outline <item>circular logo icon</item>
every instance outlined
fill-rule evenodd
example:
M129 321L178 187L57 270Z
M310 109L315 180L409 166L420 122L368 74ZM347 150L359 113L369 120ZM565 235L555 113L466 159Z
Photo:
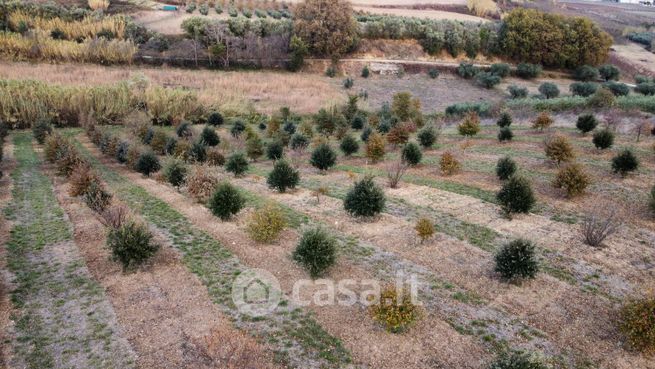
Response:
M276 277L266 270L260 269L248 269L240 273L235 279L232 286L232 298L235 305L241 313L256 317L267 315L275 310L281 299L281 290L279 282Z

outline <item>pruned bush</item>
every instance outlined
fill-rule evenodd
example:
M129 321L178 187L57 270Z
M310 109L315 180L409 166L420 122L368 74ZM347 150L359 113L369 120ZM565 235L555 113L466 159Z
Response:
M539 77L542 71L542 66L538 65L526 63L521 63L517 65L516 74L519 77L525 79L533 79Z
M527 97L528 95L528 90L527 88L514 85L510 85L508 88L508 91L512 99L522 99Z
M248 221L246 230L250 237L257 242L264 243L269 243L276 240L281 232L286 227L287 222L282 210L276 205L270 203L259 209L255 210L251 215Z
M499 159L496 166L496 174L499 179L504 181L510 178L516 173L517 169L517 164L508 156Z
M612 92L613 95L618 97L619 96L626 96L630 93L630 88L626 84L613 81L605 82L602 86Z
M87 206L98 213L102 213L109 205L111 201L112 196L104 187L100 181L91 181L87 187L84 194L84 199Z
M212 126L219 126L223 124L224 123L224 119L221 113L217 111L213 111L208 114L207 119L207 124L211 125Z
M371 217L380 213L385 208L386 199L383 190L375 184L372 177L368 176L355 184L348 192L344 201L344 208L350 215L358 217Z
M144 224L132 221L124 224L120 227L115 229L110 229L107 239L107 245L111 251L113 260L120 262L124 271L137 266L141 265L153 256L160 246L152 241L153 236Z
M187 138L191 137L193 133L191 129L191 125L187 122L182 122L176 129L176 133L178 137L183 138Z
M160 170L161 166L158 157L154 153L150 151L146 151L140 155L138 160L136 164L137 171L147 176L151 174Z
M500 142L508 141L512 140L514 135L512 131L509 127L502 127L500 129L497 137Z
M559 88L553 83L549 82L545 82L540 85L538 90L541 94L548 99L553 98L559 96L560 92Z
M505 111L501 115L497 122L496 121L497 126L502 127L500 128L509 127L512 123L512 117L510 113Z
M33 124L32 128L32 132L35 139L39 144L44 144L45 140L48 135L52 133L52 126L49 120L44 118L40 118Z
M191 162L200 163L205 163L207 156L207 149L203 141L197 141L192 143L187 153L186 160Z
M597 127L598 123L598 122L593 114L586 114L578 117L576 124L576 128L582 132L584 134L585 134L592 131Z
M514 351L507 353L502 353L489 367L489 369L550 369L550 366L544 363L540 357L531 353L520 351Z
M548 128L552 125L554 121L553 120L549 114L545 112L541 112L533 122L532 127L541 131Z
M622 215L619 209L614 204L610 204L605 202L601 202L593 205L585 211L585 215L581 224L580 229L584 242L588 245L595 247L601 247L605 239L618 231L622 223Z
M421 150L417 144L413 142L409 142L409 143L405 145L402 151L402 160L411 166L416 166L421 162L422 158L422 154Z
M495 63L491 65L490 69L490 73L491 73L500 77L500 78L504 78L510 75L511 70L509 65L505 63Z
M644 95L649 96L655 95L655 82L641 82L643 83L638 83L636 87L635 86L635 91Z
M318 169L322 171L326 171L336 164L336 160L337 156L333 149L326 143L322 143L312 153L310 161L311 165Z
M231 128L230 129L230 134L235 138L239 138L245 130L246 129L246 125L245 124L242 120L239 119L234 121Z
M569 88L571 93L575 96L579 96L586 97L590 96L594 94L598 88L598 84L591 82L573 82Z
M432 125L427 125L421 129L418 133L417 138L420 144L423 148L428 149L432 147L437 140L438 133Z
M589 176L579 164L570 164L560 169L553 183L554 187L562 189L566 191L568 197L574 197L583 194L586 189L589 185L591 181Z
M366 155L368 159L375 163L384 158L385 154L385 140L383 136L376 132L368 137L366 148Z
M421 243L423 243L434 235L435 231L434 223L427 218L421 218L416 222L415 230L419 239Z
M502 81L501 77L492 73L488 72L480 72L482 73L478 73L476 77L477 83L484 87L488 89L492 88L497 85Z
M225 170L231 173L236 177L240 176L248 170L248 161L244 153L240 152L236 152L229 156L225 165Z
M562 162L568 162L572 160L575 156L572 145L570 143L567 137L560 134L555 134L545 139L545 152L546 156L557 163L558 166Z
M621 319L620 326L621 330L626 337L630 345L637 350L649 354L655 352L655 298L651 297L646 298L631 300L624 305L621 310Z
M480 120L478 114L473 112L467 114L463 121L458 125L458 131L460 135L467 137L473 136L480 132Z
M599 71L595 68L589 65L584 65L579 67L574 71L573 76L576 80L586 82L592 81L596 81L599 77Z
M347 135L341 140L340 144L340 148L342 152L343 152L345 156L349 156L355 153L359 150L359 145L356 139L350 135Z
M279 141L275 140L270 142L269 143L266 147L266 155L269 160L276 160L281 159L284 155L284 148L283 144Z
M382 290L378 300L376 304L371 305L370 310L374 319L384 326L386 330L392 333L400 333L406 331L414 322L420 318L421 313L419 307L413 303L411 293L404 287L399 292L395 286L388 286Z
M192 167L186 177L186 191L197 201L203 203L207 201L218 184L218 180L217 176L213 174L209 167L200 165Z
M335 238L331 236L324 230L320 228L315 228L304 232L296 248L293 253L293 259L302 265L309 273L312 278L316 278L322 276L326 271L330 267L336 262L336 250L337 242Z
M610 108L616 106L617 102L615 95L607 88L602 87L597 89L591 97L587 100L587 105L594 108Z
M608 129L604 129L594 133L592 141L597 149L606 149L612 147L614 142L614 133Z
M440 161L440 170L443 175L449 176L455 174L461 170L461 165L460 163L451 152L447 151L442 154Z
M217 146L220 142L220 138L214 129L213 129L208 126L207 126L203 128L203 129L200 136L200 139L203 144L210 147Z
M513 175L503 185L496 197L504 212L509 216L514 213L528 213L536 203L535 196L528 180L520 176Z
M620 72L618 68L613 65L609 64L606 64L599 67L598 70L600 76L603 80L608 81L618 80L620 76Z
M299 171L294 168L285 160L277 160L267 179L267 183L270 188L276 189L280 192L286 192L287 189L294 189L297 185L299 183L300 177Z
M245 206L245 200L239 191L232 185L226 182L223 182L216 187L211 196L207 205L210 210L211 210L212 214L220 218L221 220L226 221L239 212Z
M625 177L629 173L637 170L639 166L639 161L632 151L629 149L625 149L617 154L612 160L612 166L613 172Z
M515 281L535 277L539 269L538 262L535 253L535 247L530 241L522 239L517 239L503 246L499 252L495 256L495 271L499 273L503 279Z
M473 64L467 63L462 62L457 69L457 72L459 76L466 79L470 79L474 77L478 74L479 70L479 69L474 66Z
M170 158L165 164L163 170L163 175L167 182L173 186L178 188L184 184L187 172L187 168L182 161L176 158Z

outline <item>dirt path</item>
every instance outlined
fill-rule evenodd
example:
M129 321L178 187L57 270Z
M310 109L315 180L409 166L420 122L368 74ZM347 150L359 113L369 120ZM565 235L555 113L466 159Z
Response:
M12 222L3 215L0 219L0 342L9 342L11 338L10 333L13 328L11 325L12 304L10 298L10 293L13 288L12 283L13 275L10 274L7 268L7 251L5 247L11 236L10 232L13 225ZM4 140L6 140L3 151L3 159L0 165L0 170L4 174L0 180L0 208L4 209L12 202L12 195L13 183L11 175L16 166L15 159L13 153L14 147L11 135ZM4 368L8 367L12 353L10 345L4 344L0 346L0 368Z
M33 368L130 368L134 366L134 354L122 334L112 307L108 302L101 287L93 280L70 234L70 226L56 200L49 180L40 169L41 163L32 148L30 133L15 133L14 142L17 167L12 176L14 183L12 204L6 211L14 225L7 243L7 262L9 271L15 275L12 297L16 314L11 343L14 354L9 366Z

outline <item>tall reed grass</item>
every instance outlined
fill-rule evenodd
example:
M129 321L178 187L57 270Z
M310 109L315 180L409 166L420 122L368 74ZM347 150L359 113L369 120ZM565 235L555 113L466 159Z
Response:
M88 0L88 4L91 9L94 10L107 10L110 4L110 0Z
M79 21L69 21L58 18L47 18L33 15L28 12L22 10L18 10L9 14L8 21L10 29L15 32L19 31L21 25L25 25L31 29L36 29L45 31L49 33L56 30L62 33L67 40L80 40L97 37L98 34L110 32L115 38L124 39L125 35L126 20L124 16L120 15L103 17L99 18L93 17L86 17Z

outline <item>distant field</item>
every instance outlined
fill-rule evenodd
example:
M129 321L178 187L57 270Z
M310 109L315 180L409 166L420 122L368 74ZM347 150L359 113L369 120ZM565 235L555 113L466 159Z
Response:
M463 21L484 22L488 20L471 15L445 11L435 10L422 10L416 9L394 8L384 8L372 6L354 6L354 11L361 11L376 14L391 15L409 17L436 19L440 20L443 19L450 19Z

